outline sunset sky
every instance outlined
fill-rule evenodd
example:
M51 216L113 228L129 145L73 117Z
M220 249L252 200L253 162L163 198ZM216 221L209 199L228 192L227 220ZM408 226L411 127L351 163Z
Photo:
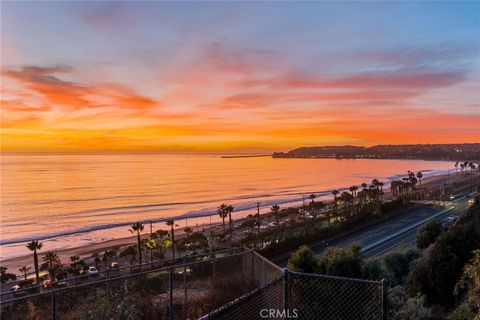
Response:
M2 2L1 67L2 151L48 151L262 152L285 151L297 146L350 144L367 145L391 143L435 143L480 142L480 2L343 2L203 2Z

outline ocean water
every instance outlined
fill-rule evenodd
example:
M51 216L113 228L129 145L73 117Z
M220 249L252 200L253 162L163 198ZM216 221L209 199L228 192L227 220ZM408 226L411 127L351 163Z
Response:
M246 158L222 158L217 155L190 155L128 154L106 155L102 154L26 155L10 155L1 156L1 180L0 259L29 254L24 244L31 239L42 239L45 250L73 247L110 239L129 236L128 225L137 221L154 221L154 230L165 228L164 220L168 217L177 217L183 227L186 217L188 225L205 224L218 205L225 202L235 207L234 218L244 216L253 211L257 201L261 203L262 212L266 212L273 203L284 205L300 203L303 194L315 193L326 198L332 189L351 186L377 178L386 182L404 174L408 170L416 171L423 170L425 176L443 173L453 166L451 162L412 160L369 160L365 159L347 160L325 159L275 159L268 157ZM220 221L215 214L211 221Z

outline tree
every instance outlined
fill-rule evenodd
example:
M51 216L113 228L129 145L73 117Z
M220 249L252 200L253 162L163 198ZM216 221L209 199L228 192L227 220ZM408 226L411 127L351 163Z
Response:
M353 201L353 205L355 209L356 212L356 199L358 187L354 185L350 187L349 190L351 192Z
M141 237L140 233L144 230L144 226L143 223L137 222L138 223L134 223L129 230L132 234L136 233L137 235L137 248L139 256L139 263L141 266L142 262Z
M440 234L442 232L442 228L441 223L435 220L432 220L427 223L423 225L418 229L416 237L417 247L421 249L428 247L429 245L433 243Z
M10 280L16 280L16 275L11 273L9 273L7 272L8 268L3 266L0 266L0 282L3 284Z
M227 206L226 204L221 204L217 209L217 213L222 219L223 231L224 235L226 231L225 228L225 219L228 215Z
M456 283L461 277L464 265L473 258L473 250L480 248L480 235L473 219L468 217L458 221L453 227L440 234L431 249L429 257L418 263L413 273L412 284L412 289L421 294L425 295L429 303L442 305L448 308L452 305L454 298L453 294Z
M168 236L168 231L164 230L157 230L154 234L157 244L158 255L160 256L163 253L162 250L165 247L161 244L163 243L163 239Z
M338 214L338 208L337 197L340 192L338 192L340 191L335 189L335 190L332 191L332 195L334 196L333 203L333 216L334 222L337 222Z
M55 252L49 251L48 251L43 258L44 264L49 270L53 268L55 264L59 264L60 262L60 260L58 256Z
M375 259L368 259L363 263L362 268L362 278L373 280L377 281L378 280L384 279L388 277L388 273L380 261L381 260Z
M405 250L394 251L389 253L384 257L383 262L387 270L391 275L390 281L392 285L397 285L402 284L405 280L410 270L413 261L419 258L420 256L416 250L404 249Z
M132 246L129 246L121 252L120 252L119 256L122 257L126 258L130 263L130 267L133 268L133 263L136 259L138 247L134 245L130 245Z
M232 213L234 209L234 207L230 205L229 205L225 208L229 218L229 227L230 241L232 238L233 226Z
M200 232L193 232L188 239L188 245L191 250L195 250L199 249L208 248L208 240L206 236Z
M358 278L362 277L362 266L363 262L362 258L360 254L361 247L357 244L353 244L350 248L336 248L334 247L328 248L324 255L320 261L320 267L321 273L334 276Z
M416 177L418 178L420 186L421 186L422 182L423 175L421 171L418 171Z
M24 280L27 281L27 276L28 272L32 269L31 268L26 266L21 266L23 267L19 268L19 270L24 276Z
M43 243L41 243L38 241L35 240L30 242L25 246L30 250L33 251L34 265L35 272L36 276L36 283L39 284L39 273L38 256L37 251L42 249L41 248L43 247Z
M353 196L349 192L345 191L343 191L340 196L340 200L343 202L344 206L344 220L347 216L347 209L349 205L350 205L353 200Z
M319 266L318 261L315 257L313 252L306 246L302 245L296 252L292 254L288 261L287 265L289 270L297 272L312 273L319 271Z
M171 242L172 254L174 260L175 258L175 241L174 230L174 226L175 224L173 219L171 219L166 221L166 225L171 227L170 233L171 237Z
M155 240L151 239L145 243L145 247L149 250L150 250L150 262L153 262L153 252L156 248L157 250L157 242Z
M386 316L387 319L398 320L433 320L432 311L425 305L425 296L418 296L410 297L406 291L404 286L396 286L388 290L387 299L388 310Z
M280 224L279 223L279 216L280 206L277 204L276 204L271 207L271 210L275 218L276 222L277 230L278 230Z
M187 240L189 238L193 231L194 230L190 227L185 227L184 230Z
M462 309L472 310L472 314L476 313L476 317L480 318L480 250L475 250L474 256L470 262L464 268L463 274L461 278L456 285L455 292L454 292L456 296L460 296L463 292L465 297L462 305ZM471 317L472 319L475 317Z

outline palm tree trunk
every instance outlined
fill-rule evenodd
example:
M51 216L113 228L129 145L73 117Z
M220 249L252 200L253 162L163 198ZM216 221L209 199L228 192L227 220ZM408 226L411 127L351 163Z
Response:
M141 244L140 231L137 231L137 240L139 256L139 263L141 266L142 262L142 257Z
M172 249L173 259L175 259L175 244L174 229L172 225L171 229L172 241Z
M232 222L231 213L229 213L229 228L230 236L230 240L232 240Z
M222 216L223 230L224 235L225 233L225 218L226 217Z
M39 273L38 258L36 250L34 250L34 265L36 276L36 283L38 286L39 282Z

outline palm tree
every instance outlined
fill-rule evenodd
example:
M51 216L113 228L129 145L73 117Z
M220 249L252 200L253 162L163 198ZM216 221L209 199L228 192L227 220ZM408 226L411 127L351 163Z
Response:
M276 225L278 229L279 226L279 216L280 206L277 204L276 204L271 207L271 210L276 220Z
M311 199L311 204L315 203L314 202L315 197L316 199L316 195L314 194L310 194L309 197L310 201Z
M175 224L173 219L171 219L166 221L166 225L171 227L171 232L170 230L172 245L172 254L174 260L175 258L175 241L174 230L174 226Z
M338 217L337 216L337 205L338 207L337 201L337 197L340 192L338 192L340 191L335 189L335 190L332 191L332 194L334 197L333 205L334 223Z
M421 171L419 171L416 176L418 178L420 186L421 186L422 182L423 175Z
M184 231L186 235L186 239L189 239L191 234L192 234L193 230L191 227L186 227L185 226Z
M140 234L142 230L143 232L144 227L143 223L139 222L135 223L134 223L129 230L132 234L135 233L137 234L137 246L139 257L139 265L143 264L142 263L142 257L141 242L141 238Z
M349 192L345 191L343 191L340 196L340 198L342 201L344 205L344 220L347 215L347 208L350 203L353 199L353 197Z
M222 218L223 230L224 235L226 231L225 228L225 219L228 215L227 206L226 204L221 204L217 209L217 214Z
M228 205L225 209L228 215L229 219L229 225L230 241L232 238L233 226L232 213L234 209L234 207L230 205Z
M49 251L48 251L43 258L43 260L48 269L52 269L54 265L54 264L58 264L60 261L59 257L58 256L55 252Z
M70 256L70 259L72 263L71 264L74 270L75 271L76 271L78 263L80 262L80 257L77 255L73 255L75 256Z
M42 246L43 248L43 243L41 243L38 241L35 240L30 242L25 246L30 250L33 251L34 262L34 266L36 275L36 283L39 284L39 272L38 259L37 250L41 250Z
M31 269L32 268L25 266L23 266L19 269L18 269L24 276L24 280L27 281L27 274Z
M456 175L458 175L458 173L459 161L457 161L454 166L455 166L456 170Z

